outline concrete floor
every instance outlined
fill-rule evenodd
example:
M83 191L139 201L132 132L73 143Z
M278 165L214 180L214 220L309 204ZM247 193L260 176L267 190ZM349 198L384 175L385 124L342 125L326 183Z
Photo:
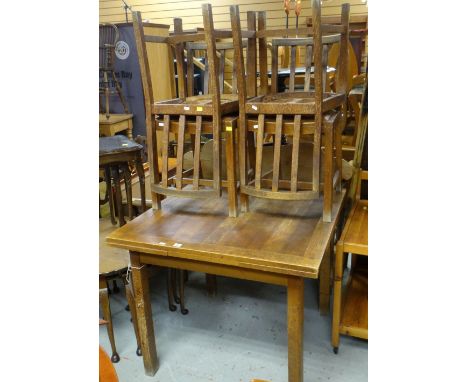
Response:
M159 271L151 281L150 287L157 348L160 368L154 377L145 377L142 359L135 354L136 343L129 313L125 310L126 302L124 291L110 295L117 349L122 360L114 366L121 381L201 382L212 381L228 382L235 381L249 381L254 378L278 382L287 381L286 288L247 281L218 277L218 294L214 297L207 296L204 274L191 273L186 288L186 303L190 313L183 317L179 309L175 312L168 311L164 271ZM318 313L317 280L307 280L305 290L304 361L304 381L367 381L368 351L367 341L342 336L339 354L334 355L330 342L331 315L324 317ZM100 326L100 343L107 352L111 353L106 328Z

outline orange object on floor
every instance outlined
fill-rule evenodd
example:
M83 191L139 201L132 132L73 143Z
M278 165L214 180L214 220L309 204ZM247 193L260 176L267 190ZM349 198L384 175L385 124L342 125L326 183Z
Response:
M99 382L118 382L118 378L114 367L109 357L105 351L99 345Z

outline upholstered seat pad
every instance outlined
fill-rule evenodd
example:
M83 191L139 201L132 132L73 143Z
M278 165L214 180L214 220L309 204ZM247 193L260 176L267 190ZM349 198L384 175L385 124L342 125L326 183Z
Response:
M140 150L144 147L132 141L125 136L119 135L108 137L103 137L99 138L99 155L105 155L123 152L132 151L136 151Z

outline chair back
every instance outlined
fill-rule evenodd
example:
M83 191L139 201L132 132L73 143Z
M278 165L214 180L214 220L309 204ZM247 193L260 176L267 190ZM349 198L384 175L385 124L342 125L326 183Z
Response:
M144 34L140 12L134 12L133 17L136 43L140 65L145 101L147 131L148 143L148 157L152 166L152 191L157 194L193 198L221 196L222 181L220 168L221 152L222 116L228 107L234 106L237 112L237 97L235 102L225 103L220 90L224 87L224 68L227 50L233 49L232 42L216 42L217 39L232 39L232 32L228 30L214 30L211 4L203 4L202 9L204 30L184 31L181 18L174 18L174 33L167 37L149 36ZM146 43L166 44L169 50L173 50L176 64L178 95L177 99L154 102L152 94L152 81L148 65L148 57L146 50ZM213 143L212 179L203 178L200 165L200 153L204 135L212 135ZM204 86L204 95L195 95L194 76L194 67L201 64L195 57L197 51L204 51L207 59L205 63L206 72L205 77L209 82ZM171 133L176 135L175 149L177 158L176 171L172 174L168 165L169 151L169 137ZM193 153L193 168L184 170L184 154L190 145ZM157 155L157 146L161 145L161 168L158 168ZM190 135L190 142L186 142L186 135Z
M115 55L114 50L117 43L119 39L119 32L117 26L113 24L109 23L100 23L99 26L99 68L102 70L113 70L114 66L114 59Z
M241 188L241 193L258 197L287 200L302 200L317 199L323 194L328 204L332 199L332 185L338 185L340 181L341 148L334 135L338 128L338 122L346 103L346 79L344 69L348 58L346 49L340 51L337 78L337 93L328 93L324 92L326 73L328 48L331 44L348 40L350 4L343 4L341 21L339 25L321 24L320 0L312 0L312 27L292 29L266 29L266 12L258 12L258 28L255 36L258 41L260 69L260 87L262 96L248 100L245 89L245 78L239 77L239 157ZM278 65L278 50L280 46L291 47L291 60L289 69L290 93L277 93ZM296 58L296 49L301 46L305 47L306 55L304 89L300 92L295 92ZM231 6L231 22L238 65L242 65L243 55L240 49L240 38L241 34L239 10L237 6ZM283 179L281 172L281 163L282 147L287 138L292 143L290 179ZM273 164L271 174L266 174L262 167L264 150L263 145L265 138L273 136ZM249 160L252 171L247 170L247 152L252 150L246 142L246 137L251 133L255 134L257 143L254 154L254 160ZM310 162L312 170L309 182L298 180L299 162ZM300 140L308 135L313 139L313 147L300 155ZM268 85L268 44L271 44L271 91ZM322 153L322 133L325 133L324 149ZM327 208L326 220L330 218L331 209ZM254 179L249 178L249 173L254 174Z

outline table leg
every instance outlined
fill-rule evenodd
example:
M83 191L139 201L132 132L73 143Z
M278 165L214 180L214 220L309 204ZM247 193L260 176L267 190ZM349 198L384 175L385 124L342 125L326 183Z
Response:
M333 307L332 330L332 344L335 354L338 353L338 349L340 340L339 333L339 328L341 319L342 289L343 265L343 246L339 243L337 243L336 248L335 266L334 279L334 290Z
M331 263L330 259L331 257L331 244L329 244L326 250L320 266L319 283L319 309L321 315L326 315L329 313L330 303L330 285ZM329 239L332 243L333 238Z
M291 278L288 280L287 293L287 301L288 339L288 382L303 382L303 335L304 313L304 278Z
M145 371L145 375L152 376L157 372L159 366L157 356L156 343L152 318L152 313L150 301L148 278L148 265L141 265L140 261L139 254L134 252L130 252L130 256L132 271L132 279L135 302L137 322Z

